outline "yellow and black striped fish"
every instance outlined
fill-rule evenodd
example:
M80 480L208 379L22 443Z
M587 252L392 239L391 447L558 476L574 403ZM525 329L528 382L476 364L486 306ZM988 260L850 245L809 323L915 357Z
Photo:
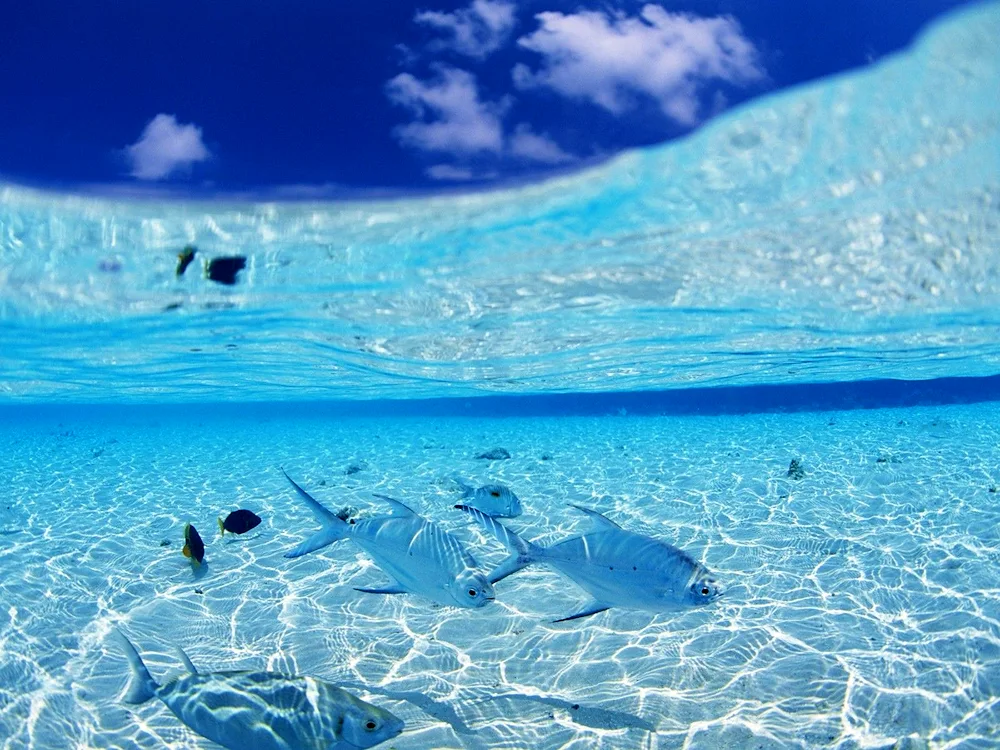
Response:
M204 544L199 534L194 526L190 523L186 523L184 529L184 535L185 543L182 552L185 557L190 558L195 565L199 565L204 561L205 549Z

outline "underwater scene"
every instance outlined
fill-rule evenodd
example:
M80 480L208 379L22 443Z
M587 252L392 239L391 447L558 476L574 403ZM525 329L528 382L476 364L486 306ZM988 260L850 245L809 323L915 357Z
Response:
M624 154L583 172L499 191L342 203L151 200L59 194L0 184L0 749L72 748L397 748L1000 748L1000 4L987 2L940 19L906 51L863 69L767 97L716 118L685 140Z

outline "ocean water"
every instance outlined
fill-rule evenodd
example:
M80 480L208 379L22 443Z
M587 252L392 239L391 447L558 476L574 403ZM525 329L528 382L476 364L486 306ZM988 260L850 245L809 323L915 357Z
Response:
M715 120L685 141L622 156L588 172L500 192L340 204L175 201L50 193L0 185L0 748L213 748L157 702L134 708L121 703L129 670L112 630L127 631L158 678L182 671L171 646L182 646L202 671L262 668L308 674L336 683L404 718L407 730L385 748L1000 748L1000 94L1000 4L977 5L933 25L909 51L863 70L771 97ZM373 493L396 496L458 536L486 569L504 559L503 547L453 507L460 497L452 476L509 484L526 508L509 526L534 542L552 544L589 527L572 503L598 510L624 527L680 546L717 575L726 593L710 606L666 614L622 609L560 624L589 597L557 572L535 565L497 584L497 600L479 611L444 607L417 596L376 596L353 590L385 583L386 575L351 541L291 561L282 556L317 528L281 474L280 466L332 509L385 510ZM216 536L215 518L239 506L256 510L264 522L244 537ZM180 554L184 522L196 524L206 541L206 564L196 569ZM247 259L232 286L207 279L206 262L235 254ZM177 253L189 243L199 252L183 276L176 274ZM496 446L511 453L506 461L476 458Z

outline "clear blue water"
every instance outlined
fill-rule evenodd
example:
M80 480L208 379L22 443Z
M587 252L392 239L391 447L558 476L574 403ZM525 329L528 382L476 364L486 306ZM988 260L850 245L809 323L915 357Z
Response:
M158 677L180 671L169 645L181 644L204 670L267 668L309 674L343 685L405 718L408 729L387 748L997 747L1000 730L1000 99L1000 6L986 3L941 21L908 52L871 68L772 97L714 121L686 141L622 156L593 171L504 192L380 203L311 204L191 203L59 195L0 187L0 748L211 748L160 704L122 705L128 667L111 634L116 626L134 637ZM587 601L583 592L557 573L534 566L497 584L497 603L476 612L437 606L419 597L358 594L386 579L368 556L346 542L294 561L282 556L316 528L280 474L282 465L328 505L378 512L373 492L396 495L461 538L487 568L504 557L503 549L451 506L460 498L451 476L508 483L526 506L510 527L545 545L587 528L569 502L598 509L625 527L679 545L720 576L727 594L714 605L673 614L615 609L580 621L552 624ZM265 521L245 538L213 535L216 515L241 506L256 508ZM236 253L249 261L232 287L205 278L205 261ZM208 564L196 572L179 551L188 520L203 530ZM191 242L199 253L183 277L175 274L177 252ZM502 445L511 459L487 462L475 456Z

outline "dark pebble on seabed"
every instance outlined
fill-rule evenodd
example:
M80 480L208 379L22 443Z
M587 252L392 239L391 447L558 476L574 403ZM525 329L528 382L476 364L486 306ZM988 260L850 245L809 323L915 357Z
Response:
M176 268L176 276L179 277L183 275L190 264L193 260L197 251L193 245L186 245L178 255L178 260Z
M207 264L206 271L206 276L211 280L226 285L232 285L236 283L236 277L239 271L243 270L246 266L247 260L245 256L226 256L214 258Z
M345 506L336 512L336 516L342 520L353 524L355 522L353 517L358 515L358 509L351 506Z
M540 460L544 461L548 461L552 459L551 455L547 453L544 453L540 458Z
M344 473L348 476L358 473L364 470L364 466L360 464L352 464L347 467Z
M99 262L98 269L103 272L108 273L116 273L122 270L122 263L116 259L104 259Z
M476 456L477 459L496 460L503 460L511 458L511 454L505 449L501 447L497 447Z
M787 472L787 476L795 480L799 480L804 477L805 473L801 463L798 459L792 459Z
M991 485L988 490L989 493L995 493L997 492L997 488L995 485Z
M171 545L171 541L167 539L163 539L165 540L161 540L160 545L162 547L167 547Z
M194 591L197 594L201 595L204 593L202 589L198 588L195 588Z

